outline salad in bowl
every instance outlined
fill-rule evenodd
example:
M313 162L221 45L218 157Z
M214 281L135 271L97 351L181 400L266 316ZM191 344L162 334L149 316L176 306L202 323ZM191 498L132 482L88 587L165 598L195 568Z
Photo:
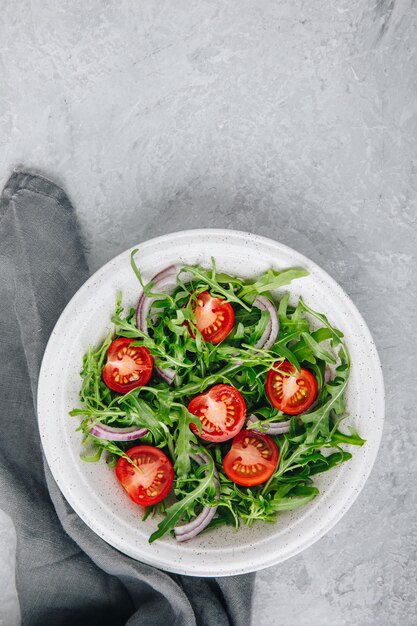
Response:
M362 446L365 442L352 426L340 429L346 417L345 394L349 381L351 362L342 332L328 321L325 312L314 310L302 297L290 298L293 281L302 281L309 273L301 267L271 268L248 279L218 271L213 257L209 267L198 264L170 265L145 282L140 271L140 255L135 248L130 255L131 268L137 278L138 306L124 308L122 292L118 295L111 321L113 327L101 343L89 347L82 361L80 403L69 414L81 420L78 426L84 445L82 459L93 463L104 457L114 472L114 481L139 508L144 519L157 515L160 520L156 529L149 533L150 544L170 533L179 544L189 542L202 533L215 533L220 526L252 526L260 521L274 523L281 514L304 506L321 495L315 477L349 461L352 455L343 444Z

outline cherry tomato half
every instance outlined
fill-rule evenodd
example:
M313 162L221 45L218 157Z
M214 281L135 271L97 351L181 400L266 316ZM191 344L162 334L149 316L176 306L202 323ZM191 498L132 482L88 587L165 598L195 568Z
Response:
M189 412L199 417L202 424L202 431L199 435L197 427L193 424L190 425L191 429L203 439L209 441L216 442L220 442L228 440L234 437L241 429L244 423L246 415L246 404L242 396L237 389L230 385L223 384L219 384L214 386L204 394L198 395L189 403L188 408Z
M288 361L278 362L273 366L279 368L281 372L270 370L267 376L265 389L267 397L272 405L283 412L289 415L296 415L301 413L308 409L316 399L318 390L317 382L313 374L307 369L301 368L300 372Z
M137 387L145 385L149 380L151 376L153 365L152 357L148 349L142 346L131 345L135 340L127 338L118 338L111 343L108 349L107 358L107 362L104 367L102 376L105 383L111 390L121 393L125 393Z
M276 469L278 462L279 454L277 446L271 437L249 430L242 430L233 440L231 449L226 455L223 461L223 467L226 474L233 482L243 486L255 486L267 481Z
M224 340L233 328L234 322L234 311L231 305L223 299L212 297L208 290L198 294L194 311L196 320L196 327L201 333L205 341L217 344ZM190 330L191 337L193 335L191 329Z
M172 464L166 455L160 449L153 446L143 445L139 445L128 450L127 454L136 464L137 468L123 457L120 457L116 465L116 476L130 498L136 503L145 506L150 506L164 499L168 494L171 489L174 479L174 472Z

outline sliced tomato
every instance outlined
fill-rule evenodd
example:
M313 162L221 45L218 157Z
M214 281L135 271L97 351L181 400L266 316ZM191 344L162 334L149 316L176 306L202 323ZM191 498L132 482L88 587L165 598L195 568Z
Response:
M107 362L104 367L102 376L105 383L111 390L121 393L125 393L137 387L145 385L149 380L151 376L153 365L152 357L148 349L143 346L132 345L135 340L127 338L118 338L111 343L108 349L107 356Z
M296 415L301 413L308 409L313 403L317 397L318 387L316 379L312 373L308 370L303 368L298 372L296 368L288 361L276 362L274 366L281 371L270 370L267 376L265 389L267 397L272 405L283 412L290 415Z
M205 341L217 344L224 340L233 328L234 322L234 311L231 305L223 299L212 297L208 290L198 294L194 311L196 320L196 327L201 333ZM191 329L189 333L193 336Z
M271 437L249 430L242 430L233 440L231 449L226 455L223 461L223 467L226 474L233 482L243 486L256 486L268 480L275 470L278 463L279 454L277 446Z
M174 472L172 464L166 455L160 449L153 446L143 445L139 445L128 450L127 454L134 462L137 467L121 456L116 465L116 476L130 498L136 503L145 506L150 506L164 499L168 494L173 484L174 476Z
M196 426L191 424L191 429L203 439L208 441L217 442L225 441L234 437L242 429L246 415L246 404L242 396L236 388L230 385L222 384L214 386L204 394L198 395L189 403L188 408L189 412L198 417L202 424L202 431L200 435Z

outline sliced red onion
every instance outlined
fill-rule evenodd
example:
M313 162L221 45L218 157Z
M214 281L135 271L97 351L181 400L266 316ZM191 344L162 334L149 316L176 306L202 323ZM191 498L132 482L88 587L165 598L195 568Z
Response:
M175 378L176 374L175 370L171 369L173 368L169 368L163 369L155 366L155 370L160 376L162 378L169 384L172 384Z
M153 284L153 290L157 293L165 293L168 295L176 288L176 282L177 270L176 266L173 265L166 268L154 276L151 280ZM137 327L146 334L148 334L147 318L151 308L155 300L160 299L160 297L149 297L143 292L140 296L136 310L136 317Z
M131 441L142 437L148 433L147 428L138 428L137 426L125 427L114 427L100 423L95 423L90 429L90 434L101 439L116 441Z
M277 435L284 434L288 432L290 427L290 420L282 422L271 422L265 424L266 428L261 430L255 428L251 429L260 434ZM252 414L247 420L247 424L250 425L260 421L256 416Z
M193 520L187 524L175 527L174 532L175 530L176 541L181 542L188 541L196 536L205 528L206 528L217 512L217 507L211 507L205 506L199 515ZM210 461L207 455L203 451L195 454L189 455L200 465L204 465ZM215 498L219 499L219 479L217 470L214 467L214 472L216 492Z
M176 288L177 267L173 265L166 268L153 277L151 281L153 284L153 290L157 293L165 293L168 295ZM137 327L146 334L148 334L147 318L154 302L161 297L149 297L143 292L140 296L136 310L136 317ZM172 384L176 374L172 368L163 369L156 366L155 370L167 383Z
M253 303L254 306L262 311L268 311L270 315L270 318L267 326L263 334L254 347L257 348L270 349L276 341L279 331L279 321L276 309L273 303L267 298L263 296L257 296Z

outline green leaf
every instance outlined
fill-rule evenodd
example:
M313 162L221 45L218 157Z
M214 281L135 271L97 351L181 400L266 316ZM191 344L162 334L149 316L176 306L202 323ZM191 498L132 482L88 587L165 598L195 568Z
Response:
M280 323L284 322L287 318L287 311L289 303L289 299L290 295L287 291L282 297L279 303L278 310L277 310Z
M270 269L255 281L243 287L239 292L239 297L247 301L252 302L254 298L258 295L275 290L285 285L290 284L293 280L307 276L309 274L304 268L288 268L290 269L278 270Z
M333 336L333 330L326 328L320 328L315 331L308 333L311 340L310 344L302 337L296 344L292 346L293 353L300 362L305 361L312 363L316 362L316 357L321 358L326 357L324 360L327 360L327 356L323 351L320 357L319 354L322 347L317 348L315 344L319 344L324 341L331 339ZM330 355L330 362L335 363L336 359L334 355Z
M347 350L346 351L343 344L340 339L343 338L343 333L339 330L332 326L325 315L318 312L314 310L307 306L301 298L300 298L299 302L302 306L303 310L321 322L321 324L325 327L331 332L332 345L333 349L342 343L342 349L345 350L345 359L349 365L349 360Z
M350 444L353 445L362 446L367 442L363 438L362 439L352 426L348 426L351 433L350 435L341 432L337 430L337 431L333 432L331 437L332 441L335 445L342 443Z
M235 330L233 339L234 338L235 340L240 339L242 339L245 335L245 329L244 325L240 322L239 322Z
M81 405L70 413L79 418L79 430L94 443L94 458L105 449L115 464L120 456L127 458L128 443L105 441L89 436L89 430L94 422L122 426L135 424L148 428L149 433L140 441L167 449L174 463L175 477L174 490L178 500L165 511L164 501L150 512L165 515L150 541L155 540L173 528L180 519L187 521L195 518L201 506L218 504L217 516L209 528L228 523L238 527L241 522L250 525L259 520L274 522L278 513L304 505L318 494L311 478L318 473L327 471L348 460L351 454L342 450L342 445L363 445L363 439L352 430L344 434L338 429L345 414L344 394L348 379L350 362L341 332L330 324L326 316L311 309L299 298L295 305L290 303L290 293L279 298L277 311L280 323L279 337L270 351L254 347L269 322L268 313L250 306L258 293L271 298L270 292L308 273L301 269L269 270L254 280L246 280L218 272L213 258L211 268L184 266L177 277L177 286L171 295L155 294L158 300L148 321L148 335L136 328L135 308L123 309L120 293L113 318L115 335L130 338L149 349L158 368L174 367L176 375L173 384L169 385L154 373L148 386L139 387L122 396L111 391L102 381L102 371L113 336L107 337L99 346L90 348L83 359ZM244 397L248 415L255 414L263 425L288 418L271 406L265 396L265 378L269 370L285 358L298 368L307 366L316 376L319 391L317 400L309 413L292 417L289 433L274 438L280 450L279 466L267 483L251 488L240 487L229 480L222 470L223 458L229 448L228 444L207 443L203 449L211 456L208 466L199 467L191 460L197 438L190 428L192 423L201 428L200 420L188 412L187 406L191 398L218 383L234 385ZM232 303L235 314L235 327L226 339L217 345L206 342L195 328L194 308L197 294L204 289ZM131 258L132 268L147 295L152 296L153 282L145 284L134 260L135 249ZM214 500L214 460L219 471L220 499ZM325 364L337 366L332 380L324 384ZM194 331L195 337L190 337L189 328Z
M319 494L319 490L315 487L303 486L295 488L289 495L282 498L278 498L274 503L274 509L278 512L282 512L292 510L304 506Z
M330 382L325 386L324 395L324 399L319 407L310 413L305 413L300 416L307 429L307 435L306 442L311 443L319 436L327 437L330 431L329 420L331 411L333 411L338 415L342 415L344 411L344 393L347 385L349 369L345 369L342 373L338 367L339 375L335 380Z
M191 423L201 430L201 422L198 417L193 415L183 406L179 417L175 434L175 460L174 465L177 475L181 478L187 476L189 473L191 464L190 459L190 455L194 453L192 446L192 444L197 444L197 439L190 427Z
M252 329L251 336L249 341L249 345L255 345L257 341L261 338L265 331L268 325L270 318L270 312L262 310L260 313L260 317L258 321Z
M309 475L311 476L316 474L325 472L330 470L344 462L348 461L353 456L347 452L340 449L336 452L317 460L317 461L309 466Z
M241 286L244 284L242 280L238 278L225 273L217 273L216 276L216 280L218 283Z
M322 347L318 341L314 338L313 334L309 334L305 332L301 332L301 336L305 343L311 350L316 357L325 361L328 363L334 364L337 362L336 357L327 350Z
M214 290L216 294L220 295L230 302L234 302L238 304L247 310L251 309L239 297L234 294L233 288L226 289L220 285L217 281L209 277L209 273L204 269L197 266L191 266L187 265L182 267L180 273L187 272L191 273L197 278L201 280Z
M130 404L131 408L137 412L137 424L142 427L147 428L152 434L156 443L160 443L166 440L166 432L163 427L162 423L157 417L156 413L146 401L139 397L132 394L129 398L122 397L123 402Z
M214 462L208 454L210 461L207 466L207 470L205 476L198 480L197 486L183 498L172 505L166 510L165 518L159 523L158 528L149 538L149 544L160 538L166 533L174 527L184 514L198 499L202 497L209 487L213 484L214 476Z
M86 446L86 451L80 454L81 459L86 462L96 462L100 459L102 454L103 448L99 446L99 444L89 436L86 436L83 442L83 446Z

